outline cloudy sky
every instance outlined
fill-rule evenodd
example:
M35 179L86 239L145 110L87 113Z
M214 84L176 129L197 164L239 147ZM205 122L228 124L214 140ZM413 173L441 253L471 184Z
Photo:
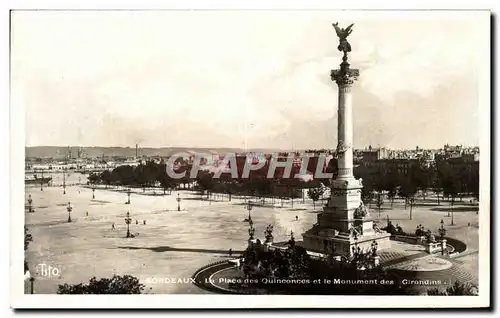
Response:
M474 145L479 143L479 78L489 52L488 36L485 32L489 17L488 13L370 12L300 11L135 11L69 12L32 11L12 13L11 55L11 107L24 107L26 114L26 145L132 146L137 142L146 147L187 146L192 147L317 148L336 147L337 87L329 78L330 70L338 66L341 56L332 22L346 26L354 21L354 31L349 38L352 48L351 65L360 69L361 76L353 89L355 147L384 146L394 148L441 147L444 143Z

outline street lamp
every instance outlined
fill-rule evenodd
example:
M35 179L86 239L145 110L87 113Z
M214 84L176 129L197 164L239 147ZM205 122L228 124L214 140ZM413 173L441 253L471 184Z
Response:
M34 277L30 277L29 279L30 283L31 294L34 294L34 283L35 279Z
M253 208L253 207L250 200L249 199L246 207L245 207L248 211L248 221L252 226L253 222L253 221L251 217L251 213L250 213Z
M73 207L72 209L71 204L72 203L68 202L68 208L67 206L68 216L68 222L72 222L71 215L71 214Z
M95 199L95 186L93 186L92 189L92 199Z
M446 229L444 227L444 222L442 219L440 223L441 224L440 228L438 230L440 237L441 240L443 240L445 235L446 235Z
M31 195L30 193L28 200L28 206L29 212L33 212L32 205L33 200L32 199Z
M442 240L443 238L446 233L446 229L444 227L444 222L442 218L440 223L441 225L442 226L438 229L439 235L441 238Z
M248 230L249 235L249 239L252 240L254 239L255 229L255 227L254 229L252 224L251 224Z
M454 225L454 210L452 210L451 213L451 225Z
M177 210L180 211L180 204L181 200L180 195L178 192L176 200L178 204L178 206Z
M377 256L377 253L378 243L374 240L371 245L372 256L375 256L373 257Z
M40 190L43 191L43 170L41 173L41 182L40 180L41 186Z
M130 236L130 232L129 228L131 221L130 215L130 211L127 211L126 218L125 217L125 222L127 225L127 230L126 237L129 238Z
M358 240L356 236L354 238L354 244L352 247L352 260L354 264L355 264L357 268L359 264L359 260L361 256L361 249L358 245Z
M63 170L63 193L65 196L66 192L66 188L65 177L65 170Z
M441 242L441 250L443 256L444 254L444 238L446 234L446 229L444 227L444 222L442 219L440 223L441 224L440 228L438 230L440 236Z
M130 200L131 190L129 187L127 191L128 199L127 204L130 204Z

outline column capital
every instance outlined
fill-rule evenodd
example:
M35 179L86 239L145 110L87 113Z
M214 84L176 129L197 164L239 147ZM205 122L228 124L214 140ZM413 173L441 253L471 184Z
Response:
M332 81L334 81L340 86L338 87L345 86L351 86L358 77L359 75L359 69L352 69L350 68L350 64L345 61L340 64L340 69L332 70L331 73L331 77Z

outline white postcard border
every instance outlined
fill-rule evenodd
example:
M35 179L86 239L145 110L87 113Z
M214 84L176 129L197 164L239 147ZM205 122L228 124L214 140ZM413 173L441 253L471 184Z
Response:
M479 219L481 226L479 237L480 250L479 255L479 296L444 297L436 296L421 297L417 296L282 296L275 295L261 296L195 295L108 295L104 296L92 295L24 295L22 266L24 258L21 229L24 221L24 185L24 152L25 128L24 107L10 108L11 131L10 160L10 194L11 236L10 263L11 305L15 308L188 308L340 308L361 308L365 307L378 308L441 308L452 307L459 308L490 306L490 213L490 202L486 198L490 197L490 92L490 47L484 47L485 55L481 76L480 90L481 120L481 157L480 174L481 194ZM484 16L485 35L489 44L490 32L489 12L478 13ZM31 7L40 6L38 2L32 1ZM17 7L27 7L25 2ZM396 1L387 1L393 5ZM63 3L54 5L60 7Z

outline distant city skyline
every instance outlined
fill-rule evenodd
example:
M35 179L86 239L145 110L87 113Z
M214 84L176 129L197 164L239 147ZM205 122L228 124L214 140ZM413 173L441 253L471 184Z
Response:
M480 148L478 145L450 144L449 143L436 148L427 148L419 146L418 145L413 148L391 148L384 146L380 146L376 147L372 145L354 147L355 151L364 150L368 150L371 146L373 150L384 149L392 151L416 151L418 147L418 150L443 150L445 145L452 147L460 146L464 149ZM113 149L111 148L129 149L133 150L137 148L131 146L86 146L64 145L42 145L38 146L26 146L26 148L68 148L72 151L76 150L79 148L85 149L86 148L106 148ZM212 147L209 145L201 147L196 147L180 145L181 146L168 146L164 147L160 146L156 147L144 147L140 146L136 149L140 150L143 149L181 149L194 150L205 149L209 150L224 149L236 149L245 150L244 148L234 147ZM335 148L298 148L294 149L284 148L247 148L248 151L297 151L320 150L330 150L335 151ZM74 152L73 155L77 155Z
M360 79L353 86L354 148L383 147L394 149L440 149L445 144L479 146L479 81L484 53L480 48L489 48L489 36L485 35L481 15L465 12L442 13L420 12L251 11L111 11L91 12L13 11L12 16L11 55L11 107L24 107L26 114L26 146L134 147L136 143L149 148L189 148L332 149L336 148L337 87L329 78L329 71L338 67L341 57L332 23L337 21L342 25L355 24L350 40L353 48L351 66L360 69Z

